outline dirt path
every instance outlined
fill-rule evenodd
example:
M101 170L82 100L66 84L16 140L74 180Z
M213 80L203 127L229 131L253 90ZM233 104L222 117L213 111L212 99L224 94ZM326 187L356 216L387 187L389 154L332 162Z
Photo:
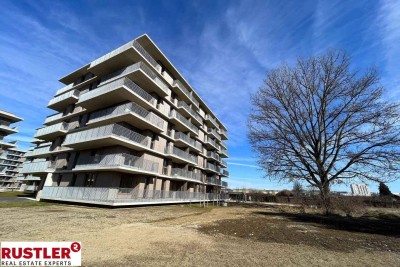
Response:
M255 238L235 235L227 232L208 230L219 225L250 225L246 218L254 217L254 212L265 211L265 208L248 209L237 207L206 209L191 207L169 206L109 210L83 207L58 206L22 208L8 208L0 210L0 240L17 241L81 241L83 245L83 266L256 266L366 266L400 266L400 256L398 252L380 251L370 251L363 249L356 249L351 252L339 251L306 244L292 244L276 242L269 242ZM268 225L268 221L259 221L258 223Z

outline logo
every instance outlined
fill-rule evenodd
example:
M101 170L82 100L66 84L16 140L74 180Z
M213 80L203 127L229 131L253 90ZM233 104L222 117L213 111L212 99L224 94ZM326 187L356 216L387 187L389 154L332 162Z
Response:
M1 263L0 266L81 266L81 242L1 242L1 252L0 259Z

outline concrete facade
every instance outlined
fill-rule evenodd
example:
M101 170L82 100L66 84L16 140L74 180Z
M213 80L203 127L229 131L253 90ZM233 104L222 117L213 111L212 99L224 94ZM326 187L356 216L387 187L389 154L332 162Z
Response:
M33 186L38 198L110 205L165 202L169 203L195 201L215 198L228 183L221 181L228 176L227 163L222 159L228 157L227 148L224 140L227 140L227 129L147 35L143 35L97 59L60 79L66 86L58 90L47 106L58 112L46 118L43 127L37 130L35 137L35 145L27 154L28 159L22 170L27 185Z

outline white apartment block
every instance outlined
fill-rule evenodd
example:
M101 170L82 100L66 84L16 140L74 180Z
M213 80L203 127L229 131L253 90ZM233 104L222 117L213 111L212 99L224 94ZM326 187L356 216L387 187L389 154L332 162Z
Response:
M371 196L371 193L369 189L368 185L364 184L352 184L350 185L351 189L352 195L357 196Z
M222 199L221 188L228 186L222 179L228 177L227 164L223 159L228 157L226 142L227 136L227 129L161 51L147 35L143 35L138 38L85 65L60 79L66 86L58 90L47 106L57 112L45 119L43 127L37 130L35 137L35 147L26 154L27 160L22 169L26 184L36 192L38 199L106 205L112 206L211 201Z

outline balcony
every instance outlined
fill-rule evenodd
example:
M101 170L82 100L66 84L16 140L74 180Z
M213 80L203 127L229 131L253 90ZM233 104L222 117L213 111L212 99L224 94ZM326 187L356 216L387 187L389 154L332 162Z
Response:
M37 191L38 190L38 186L34 185L26 185L24 189L24 192L27 193L33 193Z
M167 84L164 83L147 65L142 62L138 62L127 67L123 68L102 77L100 85L108 83L116 79L123 77L127 77L133 81L141 87L144 88L150 92L156 92L159 96L165 97L170 94L170 90Z
M174 139L175 137L175 140L174 145L180 147L184 146L185 147L187 146L199 152L203 151L202 150L202 145L197 141L189 137L188 135L181 132L175 132Z
M149 150L150 146L151 138L143 135L133 130L127 128L118 124L112 124L108 125L73 133L67 135L63 145L65 146L78 149L88 149L109 146L115 145L119 145L134 149L139 151L144 150Z
M175 110L171 110L169 114L170 119L173 121L176 127L175 128L180 131L183 132L189 131L197 136L199 131L198 127L197 127Z
M125 101L129 101L137 103L147 109L155 109L156 99L148 93L135 83L128 78L124 77L113 81L101 86L91 91L82 94L79 100L78 104L90 111L101 108L105 107Z
M217 143L209 137L205 137L205 146L209 149L218 149L219 147Z
M221 186L222 183L220 179L219 180L216 176L214 177L207 177L207 184L209 184Z
M86 110L80 106L76 106L71 112L65 113L57 113L53 115L48 116L45 120L44 125L48 126L53 124L61 122L72 117L80 114L85 112Z
M220 141L219 143L220 145L223 149L227 149L227 146L225 142L224 141Z
M190 116L193 118L193 122L197 123L197 126L201 126L203 123L202 117L187 104L186 102L182 101L178 101L177 105L178 109L180 109L186 116Z
M145 109L139 105L135 103L127 103L117 106L108 108L91 113L88 121L86 125L93 126L97 126L114 123L123 122L127 122L132 125L140 129L149 129L153 131L159 133L164 131L164 125L165 121L157 115L152 112Z
M215 129L208 128L207 133L220 141L221 141L221 137Z
M227 162L223 160L220 160L220 165L225 168L229 167L228 166Z
M113 154L98 155L79 158L77 164L73 170L78 171L119 171L131 173L150 174L158 174L158 170L159 164L156 162L132 155L124 153L119 153Z
M30 157L45 158L53 154L58 153L64 152L66 151L70 151L71 149L66 147L60 146L53 148L51 143L47 143L35 148L31 151L28 151L25 155L25 157L29 158Z
M201 173L197 173L180 168L172 168L171 171L171 175L172 177L187 180L193 180L197 182L203 182L202 179L202 175Z
M16 147L16 141L9 141L7 142L3 140L0 140L0 148L4 148L2 149L8 148L12 148Z
M67 201L71 202L86 203L111 206L147 205L149 204L186 203L206 201L224 201L228 196L224 194L178 191L146 190L142 190L131 188L115 188L93 187L55 187L44 186L42 192L41 199L50 200Z
M207 157L210 159L212 159L216 161L219 161L220 159L219 155L215 152L211 151L207 151Z
M6 135L13 134L18 132L18 127L10 127L10 126L5 124L5 122L2 122L0 119L0 132L2 132L6 134Z
M206 125L210 127L214 127L218 129L219 129L219 124L217 122L211 115L207 114L206 113L205 119Z
M222 171L221 175L227 177L229 176L229 171L225 170L222 170Z
M226 130L220 129L220 131L219 132L223 140L227 140L228 139L228 135Z
M132 62L145 61L151 66L157 70L160 70L161 68L154 58L135 40L134 40L118 48L91 62L89 69L94 73L102 73L100 74L108 73L119 66L131 64Z
M173 87L180 89L175 92L180 96L180 97L185 99L185 100L189 101L194 104L198 109L199 107L199 102L195 99L193 95L191 95L188 89L178 80L174 80L173 85L172 83Z
M49 161L40 161L38 162L25 162L20 172L21 173L46 173L54 171L54 169L53 164Z
M219 153L221 158L228 158L229 156L227 150L220 150Z
M222 181L222 187L227 188L228 187L228 183L224 181Z
M69 105L77 102L79 98L80 91L78 90L73 90L68 92L67 92L51 99L48 104L48 108L61 112Z
M204 168L206 171L211 172L219 173L220 169L216 164L209 163L207 162Z
M165 154L175 162L182 163L188 163L194 165L198 164L197 163L197 157L183 150L173 146L172 143L165 148Z
M54 140L56 137L61 136L67 133L70 128L73 125L65 122L61 122L56 124L38 129L34 137L37 138L48 141Z

